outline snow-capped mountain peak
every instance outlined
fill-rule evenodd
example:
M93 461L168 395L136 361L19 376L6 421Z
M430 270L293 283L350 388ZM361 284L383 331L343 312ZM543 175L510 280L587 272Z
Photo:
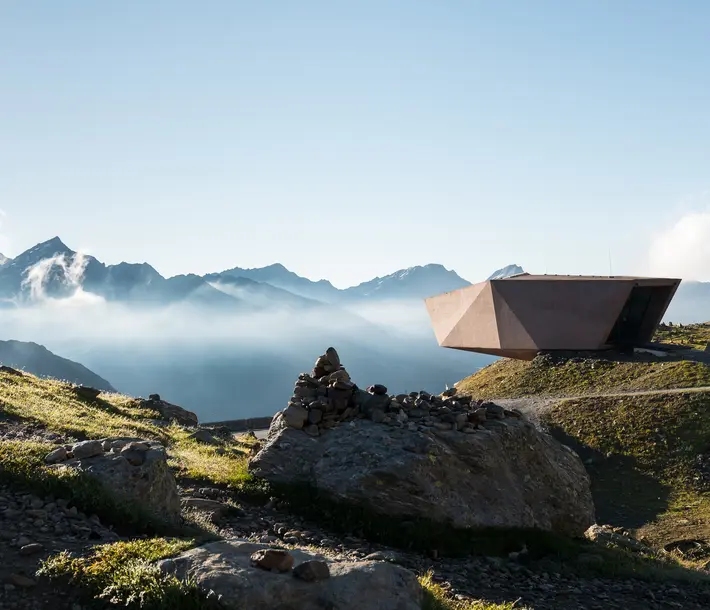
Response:
M486 279L488 280L503 279L509 277L520 274L525 273L522 267L515 264L511 264L497 270Z

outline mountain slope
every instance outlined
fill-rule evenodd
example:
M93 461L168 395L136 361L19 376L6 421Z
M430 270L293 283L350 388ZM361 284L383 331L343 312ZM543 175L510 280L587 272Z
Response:
M212 278L216 276L236 278L246 278L261 283L265 283L277 288L286 290L298 296L328 302L338 299L339 290L326 280L313 281L298 275L278 263L261 268L246 269L237 267L214 274L209 274Z
M6 366L26 371L40 377L57 379L80 385L85 385L106 391L112 392L116 391L110 383L81 364L56 355L44 347L35 343L7 340L9 341L0 341L0 363Z
M386 276L373 279L342 291L345 298L358 299L420 299L464 287L471 284L453 271L447 269L439 264L430 264L423 266L417 266L395 272Z

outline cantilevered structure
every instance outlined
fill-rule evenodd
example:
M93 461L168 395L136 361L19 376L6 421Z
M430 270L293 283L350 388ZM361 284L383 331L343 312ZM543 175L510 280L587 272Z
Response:
M532 359L540 351L592 351L643 345L650 341L678 287L681 280L661 278L536 275L522 274L507 278L487 281L426 299L426 305L438 343L443 347L522 359Z

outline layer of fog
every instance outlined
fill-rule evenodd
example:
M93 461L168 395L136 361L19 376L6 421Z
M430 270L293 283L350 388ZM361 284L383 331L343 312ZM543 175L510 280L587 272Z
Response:
M492 360L472 354L445 350L437 346L425 312L412 303L389 303L383 306L379 320L377 306L366 306L362 318L327 307L294 311L288 309L245 314L185 305L145 309L110 302L78 288L71 297L60 299L45 298L24 307L5 310L0 318L0 337L40 343L59 355L81 362L122 391L136 396L154 393L192 409L204 420L228 419L272 413L285 406L298 373L310 370L316 357L331 345L336 347L355 382L362 387L382 382L393 391L440 391Z

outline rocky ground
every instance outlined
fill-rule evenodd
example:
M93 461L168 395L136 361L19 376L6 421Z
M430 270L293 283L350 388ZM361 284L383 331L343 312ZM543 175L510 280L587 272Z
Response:
M115 541L119 537L109 528L104 526L96 516L87 516L60 499L41 498L0 486L0 582L0 608L10 610L38 610L42 609L71 610L82 610L82 605L76 593L66 588L59 589L39 580L35 575L42 559L62 551L80 552L93 544Z
M506 602L532 610L657 610L677 608L698 610L710 608L710 584L701 585L677 581L580 577L571 573L564 564L551 559L532 561L524 549L507 557L473 556L454 558L405 551L342 534L292 513L287 506L272 498L268 503L248 504L223 487L192 484L183 478L177 487L184 516L196 511L199 523L206 524L219 536L309 549L327 556L349 560L371 560L395 563L420 574L431 572L434 580L448 590L453 597L497 603ZM121 539L119 535L94 515L84 514L66 502L52 497L39 497L0 484L0 610L87 610L108 605L80 599L77 590L51 584L35 575L43 559L62 551L83 554L93 545ZM483 432L488 419L504 420L508 414L497 404L500 413L493 413L493 406L470 405L458 400L433 399L416 396L386 397L386 388L374 386L365 398L376 405L361 405L373 423L381 423L394 431L425 428L470 438ZM304 375L297 386L303 388L289 406L306 438L332 433L330 421L346 421L356 416L348 400L333 410L321 400L322 383ZM57 445L72 445L77 439L46 431L40 426L0 416L0 441L49 441ZM592 551L577 560L592 567L606 560ZM346 379L336 378L328 381L336 390L353 393ZM154 396L148 402L159 410L173 407ZM215 439L204 431L200 443L210 446ZM186 425L193 423L188 416Z
M644 610L679 608L686 610L704 610L710 607L710 587L701 588L687 584L608 579L585 579L564 575L564 567L551 561L534 565L526 563L524 552L519 558L471 557L457 559L432 557L402 551L354 537L339 535L293 515L273 501L265 505L236 504L228 491L213 487L185 486L180 488L181 498L192 498L192 506L199 506L199 499L208 501L201 507L214 512L215 528L221 536L245 538L253 541L312 547L320 553L354 560L367 558L393 562L421 574L431 570L435 579L459 599L475 598L495 602L510 602L518 600L518 606L539 610L599 610L613 608ZM41 498L0 486L0 608L10 610L85 610L89 607L70 589L55 587L34 576L41 560L62 550L80 553L94 544L120 539L112 529L103 525L95 516L85 515L60 500ZM32 437L34 432L13 427L11 434ZM601 559L591 553L586 560L592 563Z
M702 587L686 584L593 578L585 579L564 574L564 567L552 561L532 565L526 562L524 554L516 558L483 557L445 558L426 557L419 553L410 553L354 537L341 536L295 516L272 503L262 506L244 505L218 521L220 536L246 538L258 542L314 546L322 554L345 557L351 560L376 559L394 562L419 574L432 570L435 581L443 584L458 599L482 599L497 603L518 601L517 605L535 610L606 610L614 608L629 610L663 610L677 608L688 610L707 610L710 606L710 586ZM188 488L181 491L185 494L230 502L229 494L222 490L210 488ZM592 563L602 558L591 553L585 560Z

